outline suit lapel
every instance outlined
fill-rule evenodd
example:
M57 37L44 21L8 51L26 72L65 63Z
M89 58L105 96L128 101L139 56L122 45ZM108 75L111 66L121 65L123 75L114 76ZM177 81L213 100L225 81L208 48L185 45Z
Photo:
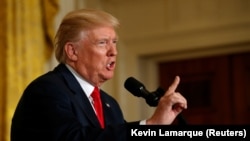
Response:
M60 64L56 69L57 69L61 72L63 77L64 77L65 81L67 84L69 88L74 93L69 95L71 96L71 97L74 102L79 105L79 106L82 110L82 111L92 124L96 126L100 126L99 122L91 105L89 101L89 100L76 79L73 75L64 64Z
M105 126L107 124L109 120L109 115L111 114L108 114L110 110L110 106L111 106L107 100L106 100L104 95L102 91L103 90L100 91L101 97L103 110L104 120Z

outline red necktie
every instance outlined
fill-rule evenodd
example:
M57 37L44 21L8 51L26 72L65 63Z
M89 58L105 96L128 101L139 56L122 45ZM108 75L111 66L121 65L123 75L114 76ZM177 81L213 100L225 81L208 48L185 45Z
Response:
M96 112L97 117L100 123L102 128L104 128L104 121L103 114L102 105L100 97L100 93L98 87L95 87L93 92L92 92L91 96L93 100L93 104Z

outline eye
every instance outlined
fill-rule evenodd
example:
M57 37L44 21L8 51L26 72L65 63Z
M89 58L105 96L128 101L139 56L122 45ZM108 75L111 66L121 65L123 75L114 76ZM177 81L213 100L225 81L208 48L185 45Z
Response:
M113 39L113 44L117 44L118 40L116 38L114 41Z
M108 41L106 40L99 40L97 43L98 46L106 46L108 43Z
M97 46L104 47L110 45L114 46L113 45L115 46L117 44L118 40L116 39L111 40L107 39L100 39L102 40L98 40L96 43Z

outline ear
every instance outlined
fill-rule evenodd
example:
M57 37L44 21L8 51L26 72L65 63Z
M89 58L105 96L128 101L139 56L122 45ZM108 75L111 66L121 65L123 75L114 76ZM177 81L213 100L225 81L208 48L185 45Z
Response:
M65 51L65 52L67 56L69 59L70 60L74 61L77 60L78 56L76 55L78 54L75 44L71 42L67 42L65 45L65 49L64 47Z

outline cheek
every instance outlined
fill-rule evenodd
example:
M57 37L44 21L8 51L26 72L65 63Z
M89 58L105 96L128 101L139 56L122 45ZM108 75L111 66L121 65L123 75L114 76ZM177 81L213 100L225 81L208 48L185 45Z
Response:
M98 54L86 54L86 56L83 56L82 61L81 61L83 65L84 65L89 68L86 69L96 69L98 70L103 69L104 65L105 67L105 58L102 56Z
M85 50L83 49L79 55L78 53L78 58L81 63L81 65L85 66L87 69L91 69L92 70L97 69L99 70L104 68L106 64L106 51L99 48L98 49L92 46L92 48L85 48Z

